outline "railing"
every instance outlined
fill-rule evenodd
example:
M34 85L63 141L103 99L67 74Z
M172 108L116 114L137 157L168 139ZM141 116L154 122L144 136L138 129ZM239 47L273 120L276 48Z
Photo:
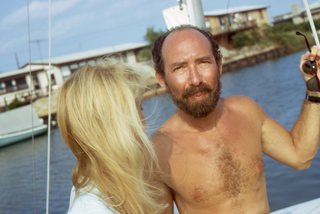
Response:
M42 90L43 89L37 90L33 90L31 94L29 89L24 89L26 90L14 91L10 93L9 94L7 90L6 93L4 93L0 94L0 111L1 113L1 109L12 102L13 100L17 99L21 102L29 102L31 98L32 99L35 99L40 97L47 96L47 93Z

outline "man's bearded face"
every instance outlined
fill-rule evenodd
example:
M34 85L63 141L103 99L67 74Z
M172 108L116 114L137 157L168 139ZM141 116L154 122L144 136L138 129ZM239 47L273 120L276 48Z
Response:
M172 93L172 91L168 85L167 83L166 83L168 91L170 94L174 102L177 106L180 109L196 118L200 118L205 117L214 110L219 100L221 91L221 85L220 78L221 77L217 76L216 86L215 89L214 89L207 84L205 83L201 83L197 86L189 86L182 94L182 96L178 96ZM203 94L204 97L200 100L195 100L197 101L192 100L191 97L197 94L199 93Z

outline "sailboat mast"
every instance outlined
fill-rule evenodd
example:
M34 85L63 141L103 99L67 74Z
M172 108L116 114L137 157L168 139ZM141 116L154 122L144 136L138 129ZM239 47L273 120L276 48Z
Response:
M203 12L202 1L200 0L183 0L186 5L189 18L191 24L198 27L203 29L206 27L205 24L204 16Z

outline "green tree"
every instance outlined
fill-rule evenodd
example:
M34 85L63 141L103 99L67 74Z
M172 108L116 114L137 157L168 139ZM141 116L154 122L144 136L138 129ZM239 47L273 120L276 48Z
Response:
M261 36L258 31L254 29L254 30L243 32L238 33L232 38L234 46L237 48L241 48L247 46L252 46L256 44L261 38Z
M273 27L271 26L264 28L263 32L264 38L263 36L263 41L280 47L285 47L292 51L299 50L304 47L305 47L304 39L301 37L296 35L296 31L300 31L306 33L307 37L311 38L308 36L309 32L306 28L307 27L306 23L301 23L303 24L296 25L289 23L282 23L284 24L279 24Z
M158 37L164 33L163 31L159 30L160 31L155 31L153 27L148 27L145 35L144 38L149 44L153 44L153 43ZM138 60L141 61L147 61L151 59L151 55L152 56L150 47L145 47L147 48L144 48L138 52Z
M161 30L156 31L155 32L154 27L148 27L145 35L144 38L147 42L152 43L160 36L165 33Z
M235 48L240 48L244 47L248 45L247 41L249 40L249 37L247 33L241 32L242 33L237 33L236 35L232 37L233 45L234 43Z
M147 61L151 59L151 54L152 56L151 52L150 47L146 47L140 50L139 51L137 54L137 60L140 62Z

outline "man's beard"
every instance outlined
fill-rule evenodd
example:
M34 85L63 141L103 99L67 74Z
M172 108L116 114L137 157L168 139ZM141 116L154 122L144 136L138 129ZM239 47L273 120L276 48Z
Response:
M204 83L202 83L198 86L191 86L184 91L181 97L178 97L174 95L169 87L167 86L168 91L177 107L190 115L191 115L196 118L200 118L205 117L214 110L219 100L221 91L221 83L219 77L217 80L217 86L215 90L214 90L208 85ZM189 97L195 94L201 92L206 93L209 95L206 97L199 101L189 101Z

